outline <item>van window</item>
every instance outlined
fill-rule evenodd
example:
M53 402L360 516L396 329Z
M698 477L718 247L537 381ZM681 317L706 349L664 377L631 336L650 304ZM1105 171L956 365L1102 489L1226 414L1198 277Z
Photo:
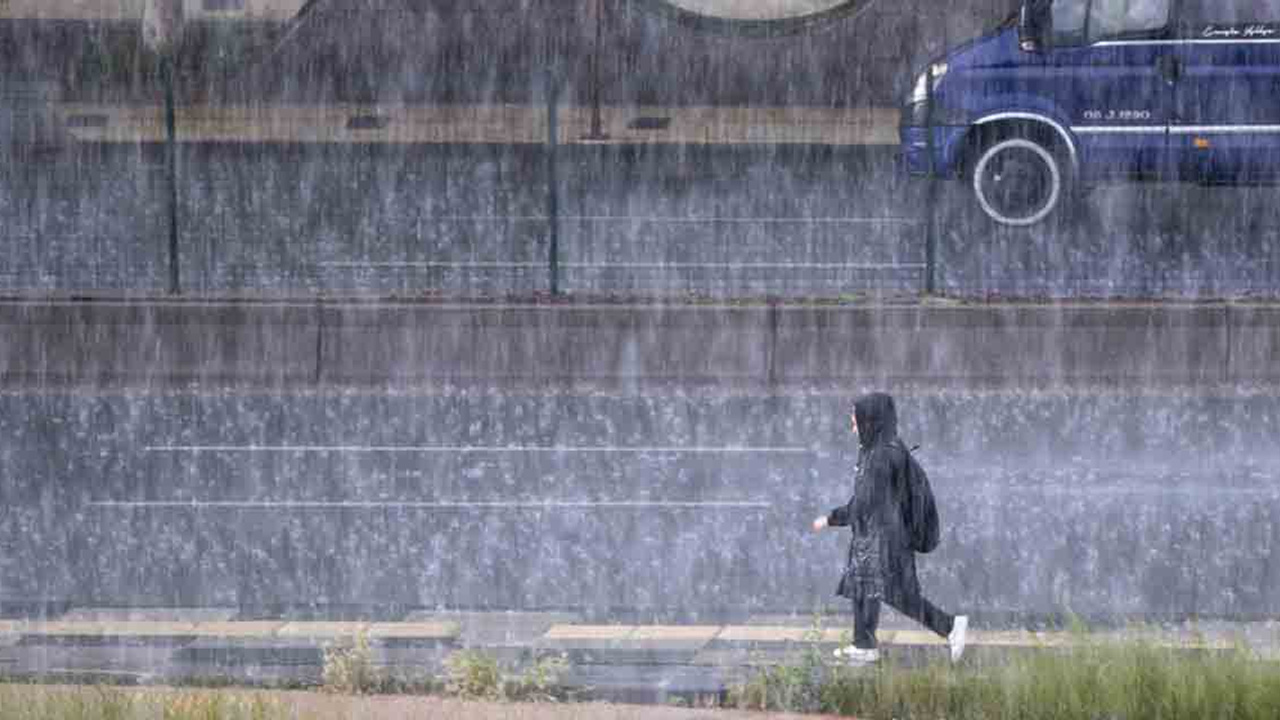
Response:
M1192 0L1185 3L1182 13L1192 27L1214 25L1272 24L1280 23L1280 0Z
M1085 32L1085 19L1087 15L1088 0L1053 0L1052 9L1052 21L1053 41L1054 45L1066 46L1083 44Z
M1114 39L1151 37L1158 34L1168 26L1171 0L1093 0L1090 9L1088 21L1089 42Z

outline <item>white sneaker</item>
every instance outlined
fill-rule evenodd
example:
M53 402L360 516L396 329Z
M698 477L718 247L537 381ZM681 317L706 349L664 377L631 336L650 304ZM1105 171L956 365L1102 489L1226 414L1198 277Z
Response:
M873 664L879 661L880 657L878 649L861 649L851 645L836 649L833 653L837 659L844 660L854 666L860 666Z
M965 648L968 620L967 616L961 615L954 618L953 629L947 637L948 644L950 648L950 656L952 662L957 662L961 657Z

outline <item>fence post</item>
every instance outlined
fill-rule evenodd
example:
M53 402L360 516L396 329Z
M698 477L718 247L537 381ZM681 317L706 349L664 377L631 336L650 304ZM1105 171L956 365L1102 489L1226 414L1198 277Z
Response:
M552 296L559 296L559 189L557 159L559 141L558 104L559 89L555 78L548 75L548 95L547 182L548 186L547 205L548 237L548 258L550 282L550 292Z
M594 4L595 25L590 64L591 78L591 123L589 132L586 139L599 141L609 139L603 128L601 102L601 82L600 57L602 50L602 34L605 0L597 0Z
M926 149L928 160L928 180L926 202L928 216L926 228L925 267L925 295L934 295L936 290L935 274L936 268L937 222L937 193L938 183L935 153L934 131L933 74L933 62L927 62L926 74L925 115Z
M176 137L175 64L172 52L166 52L161 61L165 97L166 155L166 171L169 235L169 277L168 292L175 295L181 293L179 266L177 170L176 163Z

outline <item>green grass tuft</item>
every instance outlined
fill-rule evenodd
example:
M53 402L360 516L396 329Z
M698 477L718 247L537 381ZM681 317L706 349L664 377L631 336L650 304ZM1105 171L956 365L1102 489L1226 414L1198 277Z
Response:
M805 664L764 669L730 695L739 707L836 713L874 720L971 720L1216 720L1273 720L1280 715L1280 663L1259 660L1241 648L1214 651L1167 648L1147 642L1080 642L1066 648L1046 648L1007 654L988 663L968 662L953 666L942 659L914 669L888 663L868 670L828 665L824 677L816 683L807 679Z
M261 695L250 695L228 691L136 691L106 686L60 687L12 684L0 687L0 720L286 720L287 714L279 703Z

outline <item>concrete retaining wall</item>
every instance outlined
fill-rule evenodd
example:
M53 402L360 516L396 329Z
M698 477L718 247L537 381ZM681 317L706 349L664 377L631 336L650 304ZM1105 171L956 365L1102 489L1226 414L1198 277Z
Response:
M849 397L873 386L898 392L905 438L919 443L944 515L944 543L920 563L924 586L941 605L1000 624L1018 616L1271 617L1280 611L1280 490L1276 489L1280 310L1271 306L1040 306L728 307L369 305L329 303L46 302L0 304L0 612L53 605L239 607L249 616L377 612L369 608L574 609L589 618L712 619L842 606L831 594L844 558L845 535L811 533L812 516L848 499L852 443L846 422Z
M263 303L12 303L0 305L0 381L9 386L89 384L157 386L378 385L593 383L620 388L666 385L713 385L730 388L802 387L867 383L950 387L1051 388L1097 387L1205 389L1280 383L1280 309L1269 305L1043 305L828 307L769 306L625 306L336 304L318 301L313 304Z

